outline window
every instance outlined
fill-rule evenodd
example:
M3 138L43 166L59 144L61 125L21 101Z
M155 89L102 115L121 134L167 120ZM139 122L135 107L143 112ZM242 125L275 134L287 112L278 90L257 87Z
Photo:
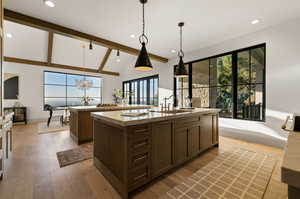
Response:
M58 107L73 106L83 105L82 97L88 97L92 99L91 104L98 104L102 102L102 78L100 77L81 75L55 72L45 71L44 74L44 104L48 104L54 107ZM89 82L91 86L87 88L80 88L76 86L79 81L84 81Z
M133 104L154 105L158 105L158 82L159 78L158 75L154 75L156 76L152 76L133 80L131 80L123 82L123 89L124 97L129 99L129 104Z
M220 117L260 121L265 121L265 44L255 46L235 51L216 56L195 61L185 64L189 72L189 77L182 79L174 78L174 93L176 97L175 102L177 105L184 106L182 102L186 97L192 97L192 103L194 107L213 108L221 108Z

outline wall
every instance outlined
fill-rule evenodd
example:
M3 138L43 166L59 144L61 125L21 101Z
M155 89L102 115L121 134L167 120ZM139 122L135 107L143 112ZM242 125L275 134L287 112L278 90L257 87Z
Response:
M97 75L93 73L85 73L79 72L72 70L52 69L54 68L45 67L33 66L21 64L4 62L4 72L11 73L19 75L19 100L4 100L4 106L11 106L17 101L21 102L25 106L28 108L28 118L29 122L43 121L50 116L48 112L43 111L43 71L47 70L50 71L64 72L80 74L93 75ZM103 103L113 103L112 96L112 90L115 88L120 88L121 82L120 77L104 75L99 74L99 76L103 77Z
M187 62L251 46L263 43L266 43L266 122L260 122L226 119L220 118L221 135L228 136L252 142L264 144L279 147L284 147L287 137L287 133L280 128L287 116L295 112L300 112L300 105L299 101L300 95L299 85L300 63L299 55L300 49L300 18L283 24L278 25L253 33L241 37L226 41L210 47L197 50L197 51L186 53L184 59ZM175 58L170 60L168 64L153 64L156 66L151 74L159 74L160 78L160 90L166 90L168 94L173 88L173 66L179 61ZM126 72L122 73L122 80L138 77L147 76L148 74L136 72L130 69Z

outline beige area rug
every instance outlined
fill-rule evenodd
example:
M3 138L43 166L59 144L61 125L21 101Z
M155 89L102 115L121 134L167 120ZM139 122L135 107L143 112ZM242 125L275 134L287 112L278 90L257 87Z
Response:
M93 145L91 142L90 144L86 144L76 148L60 152L57 152L57 157L60 167L62 167L70 165L76 163L93 158Z
M276 162L273 158L267 155L258 153L244 149L237 149L230 152L225 152L219 155L217 158L188 178L184 182L170 190L163 196L159 199L194 199L198 198L205 199L259 199L263 198L266 189L268 184Z
M40 134L44 134L56 132L61 131L69 130L69 125L63 125L63 126L59 123L61 122L54 121L50 123L49 127L48 127L46 122L39 123L38 126L38 133Z

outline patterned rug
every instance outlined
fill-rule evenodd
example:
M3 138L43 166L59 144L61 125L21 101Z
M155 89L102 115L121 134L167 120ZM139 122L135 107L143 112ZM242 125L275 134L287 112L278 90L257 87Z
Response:
M73 149L60 152L57 152L57 157L60 167L68 166L69 165L93 158L93 144L87 144Z
M258 153L240 148L233 151L220 154L217 158L198 171L186 180L169 191L159 199L194 199L198 198L205 199L215 199L219 198L224 199L262 199L264 195L276 162L273 158L267 155Z

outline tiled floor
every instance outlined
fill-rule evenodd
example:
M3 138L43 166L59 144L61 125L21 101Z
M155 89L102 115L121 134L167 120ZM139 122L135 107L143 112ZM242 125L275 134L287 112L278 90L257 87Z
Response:
M240 148L220 154L217 158L202 168L182 183L171 190L164 196L160 199L169 199L186 198L190 199L205 198L216 198L237 199L241 198L252 199L262 199L266 189L276 162L272 157L261 153L254 152Z

